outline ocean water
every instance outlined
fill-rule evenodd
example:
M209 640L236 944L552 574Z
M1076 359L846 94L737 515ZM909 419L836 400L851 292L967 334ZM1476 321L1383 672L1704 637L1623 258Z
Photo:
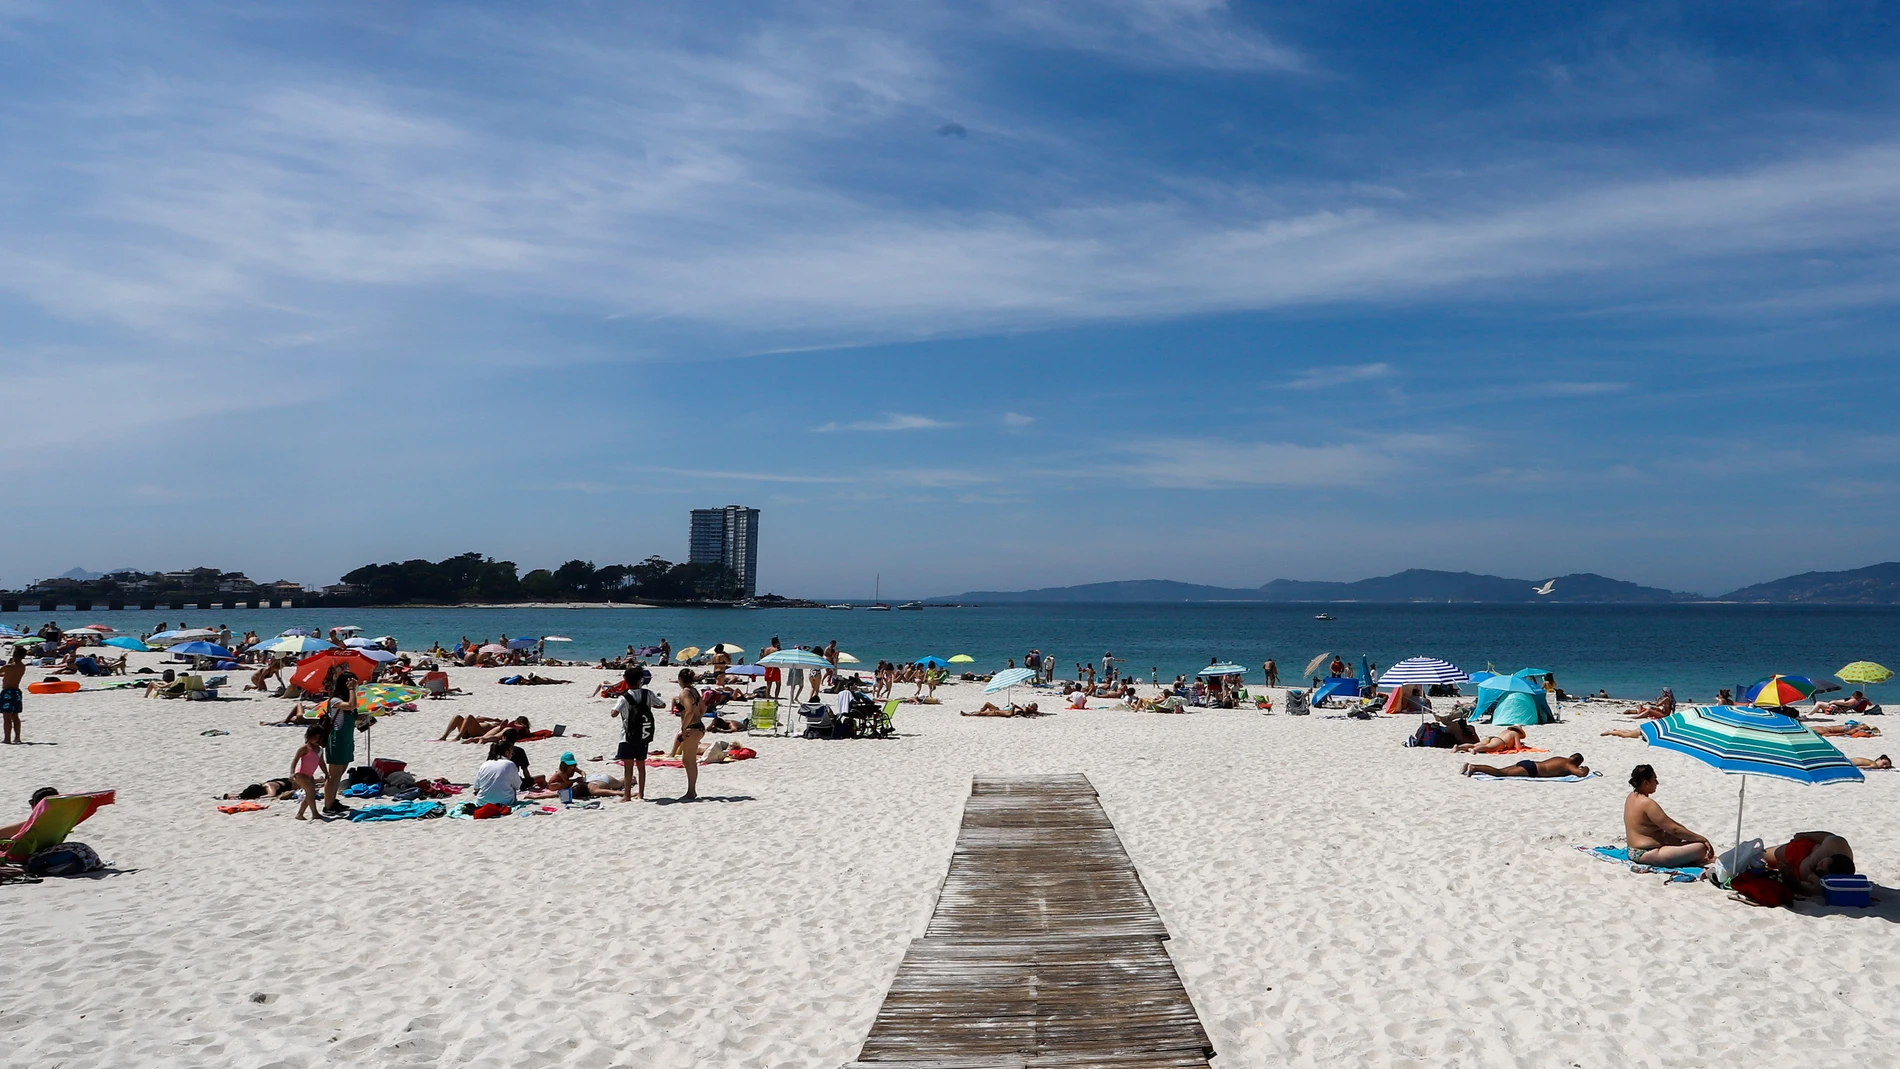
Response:
M425 648L434 641L559 634L575 641L548 646L565 659L593 659L668 638L675 649L730 641L756 653L774 634L793 646L832 641L867 662L969 653L981 671L996 670L1034 646L1057 657L1064 674L1111 651L1140 678L1192 673L1216 658L1248 665L1257 683L1262 660L1272 657L1286 682L1322 651L1340 654L1356 666L1361 655L1383 667L1417 654L1441 657L1467 669L1540 667L1552 670L1565 690L1592 694L1601 687L1617 697L1650 697L1667 684L1684 700L1708 700L1720 687L1735 687L1776 671L1825 678L1852 660L1872 660L1900 670L1900 608L1738 606L1192 605L1032 605L880 612L803 609L409 609L109 611L51 615L66 627L97 621L134 633L179 622L273 635L292 625L323 628L357 623L371 636L394 634L404 648ZM0 615L0 623L36 629L49 614L26 612ZM1900 683L1867 688L1874 701L1900 702ZM1322 610L1337 620L1314 620Z

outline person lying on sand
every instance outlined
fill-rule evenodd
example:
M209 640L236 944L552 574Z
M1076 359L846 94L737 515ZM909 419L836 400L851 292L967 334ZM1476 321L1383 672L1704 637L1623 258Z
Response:
M1665 687L1656 702L1638 706L1627 711L1626 715L1639 719L1661 719L1671 714L1677 708L1672 689Z
M1787 843L1769 848L1764 855L1764 863L1781 873L1785 879L1811 894L1822 892L1821 878L1828 876L1855 874L1856 868L1851 847L1844 838L1826 831L1799 832Z
M1893 763L1889 756L1884 754L1872 759L1858 757L1850 758L1857 768L1878 770L1889 770L1893 768Z
M546 777L541 788L522 792L521 798L539 798L558 797L563 789L572 790L575 798L584 799L595 795L621 791L623 783L617 778L604 773L589 777L580 768L576 757L572 752L563 754L556 772Z
M572 680L542 677L533 673L503 678L497 682L506 685L522 685L531 686L569 684Z
M499 740L503 731L510 727L519 727L521 735L529 731L529 720L525 717L518 717L511 721L495 718L488 718L467 714L452 717L443 734L435 741L446 741L452 734L463 743L492 743Z
M1606 730L1600 733L1602 736L1635 739L1640 739L1644 737L1640 729L1619 729Z
M1511 765L1501 767L1471 764L1464 765L1460 773L1465 776L1480 774L1498 777L1523 778L1561 778L1569 776L1583 777L1589 775L1589 768L1583 764L1583 755L1579 753L1564 757L1551 758L1541 761L1523 760Z
M1865 724L1851 721L1841 725L1817 724L1809 725L1810 730L1818 735L1827 736L1867 738L1879 737L1882 729Z
M222 800L251 800L262 799L268 801L289 795L297 788L290 777L282 777L251 784L234 793L227 793L218 797Z
M1005 707L999 707L992 703L987 702L976 711L966 711L960 714L966 716L1005 717L1040 715L1037 703L1032 702L1020 707L1012 703Z
M1710 841L1670 818L1652 796L1660 783L1651 765L1642 764L1634 767L1630 776L1631 791L1624 803L1624 819L1629 857L1632 863L1664 867L1705 866L1713 861L1715 853Z
M1503 728L1499 734L1487 737L1479 742L1458 744L1453 747L1454 752L1477 753L1490 753L1519 749L1525 745L1527 734L1520 726L1510 725Z

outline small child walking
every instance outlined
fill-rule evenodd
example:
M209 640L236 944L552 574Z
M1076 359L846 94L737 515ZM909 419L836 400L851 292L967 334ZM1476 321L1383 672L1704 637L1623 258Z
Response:
M292 763L292 780L296 787L302 791L302 800L296 815L296 820L304 820L306 811L313 817L320 817L319 798L315 776L323 760L327 734L322 726L314 725L307 728L303 745L297 750Z

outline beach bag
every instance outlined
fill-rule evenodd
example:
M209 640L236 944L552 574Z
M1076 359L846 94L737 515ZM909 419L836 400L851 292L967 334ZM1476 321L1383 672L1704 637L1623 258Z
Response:
M61 877L72 876L105 868L104 864L92 848L81 842L67 842L44 848L33 854L25 863L26 871L31 875Z
M349 786L355 786L365 784L379 784L382 780L381 774L374 768L367 766L356 766L348 771L345 782Z
M1733 897L1755 905L1773 907L1790 905L1793 896L1789 888L1778 878L1763 872L1744 872L1735 876L1729 885Z
M416 776L400 769L387 772L382 781L382 785L386 793L390 793L407 791L417 786Z
M1405 745L1412 747L1435 748L1450 748L1451 744L1447 733L1440 724L1427 723L1420 726Z
M1713 868L1715 881L1722 886L1728 886L1738 873L1746 873L1760 865L1766 851L1763 841L1759 838L1739 842L1740 843L1719 855Z

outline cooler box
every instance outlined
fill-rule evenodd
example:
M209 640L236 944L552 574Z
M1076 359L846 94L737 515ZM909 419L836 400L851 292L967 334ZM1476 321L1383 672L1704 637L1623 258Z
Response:
M1871 882L1865 875L1826 876L1822 881L1826 903L1832 906L1866 907L1871 905Z

